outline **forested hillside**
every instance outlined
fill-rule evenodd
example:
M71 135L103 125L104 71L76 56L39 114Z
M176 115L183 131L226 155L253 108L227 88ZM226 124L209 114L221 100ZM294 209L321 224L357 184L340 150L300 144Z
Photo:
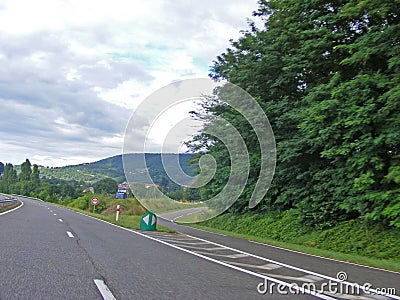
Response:
M271 211L284 212L292 209L297 212L302 223L312 227L327 228L341 221L357 219L374 222L391 227L400 227L400 26L399 22L400 2L391 0L339 1L322 1L272 0L259 2L259 7L254 16L263 20L264 28L258 28L252 23L247 31L213 62L211 77L217 80L226 79L246 90L257 100L270 120L276 138L277 160L275 176L267 195L254 211L260 213ZM258 174L260 158L258 142L247 122L239 115L223 104L208 102L197 115L210 120L210 115L223 117L240 131L250 151L252 172L251 177L241 197L231 209L234 214L248 211L247 203ZM206 145L206 151L213 155L219 166L229 166L229 155L226 148L214 138L206 134L207 125L195 140ZM219 193L230 174L226 168L219 168L213 180L200 191L204 199Z
M42 178L55 178L70 181L75 181L89 183L91 184L105 178L111 178L119 182L125 182L125 177L122 160L122 156L118 155L95 162L56 168L50 168L40 167L40 174ZM160 154L156 153L146 153L145 156L148 170L154 182L161 185L164 180L166 186L171 183L171 182L164 170ZM168 162L169 160L173 161L176 156L179 155L179 160L182 168L187 174L192 175L194 174L194 168L192 168L188 161L192 154L163 154L163 158ZM133 153L125 155L125 158L131 162L130 165L134 166L141 164L135 162L143 159L143 155ZM138 172L144 171L135 168L129 171ZM176 176L176 170L171 171L172 176ZM143 181L142 183L152 183Z
M122 156L118 155L95 162L57 168L47 168L33 164L28 159L20 165L14 166L9 163L4 164L0 162L0 193L12 193L39 198L50 202L69 201L81 195L83 191L92 186L97 193L103 193L114 194L118 183L126 181L122 161ZM173 197L182 197L179 192L182 192L181 187L174 183L167 175L163 167L163 162L159 153L145 153L148 172L150 173L152 180ZM175 161L177 156L181 167L186 174L190 175L194 175L194 168L190 165L189 160L192 154L163 154L163 159L165 163ZM135 163L138 159L143 159L143 154L128 154L125 158L132 162L131 166L140 165ZM169 172L172 178L177 178L179 170L174 169L170 169ZM134 169L130 172L142 172L143 170ZM139 181L137 183L153 183L154 182Z

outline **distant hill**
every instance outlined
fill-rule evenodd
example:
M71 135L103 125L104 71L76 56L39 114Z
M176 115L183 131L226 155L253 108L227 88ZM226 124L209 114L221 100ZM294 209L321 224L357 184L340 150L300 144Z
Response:
M104 178L109 177L116 180L118 182L123 182L126 180L123 168L122 155L118 155L95 162L69 166L53 168L40 167L40 173L41 177L62 179L68 181L75 181L92 184ZM153 180L157 184L165 184L165 180L170 181L164 170L161 159L161 154L157 153L145 153L147 168ZM185 173L192 176L194 175L194 169L188 162L192 155L193 154L163 154L163 158L165 162L176 160L178 155L179 162L182 168ZM146 170L135 169L136 165L140 165L138 160L142 160L142 154L132 153L134 154L127 154L126 160L129 160L129 165L134 167L129 171L139 173ZM171 175L176 176L178 170L172 170ZM152 183L144 181L143 183Z

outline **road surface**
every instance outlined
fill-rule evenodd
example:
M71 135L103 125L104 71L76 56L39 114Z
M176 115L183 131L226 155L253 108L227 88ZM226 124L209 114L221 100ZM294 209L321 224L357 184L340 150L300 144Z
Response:
M331 278L336 279L337 272L346 272L349 282L372 283L374 287L399 288L400 274L332 261L283 250L177 225L159 218L159 222L174 228L182 233L176 234L127 230L41 201L22 198L24 205L13 212L0 216L0 299L191 299L340 299L339 294L326 293L313 296L300 290L289 291L288 283L299 285L306 283L320 286ZM398 296L384 297L373 296L363 293L363 298L353 299L400 299Z

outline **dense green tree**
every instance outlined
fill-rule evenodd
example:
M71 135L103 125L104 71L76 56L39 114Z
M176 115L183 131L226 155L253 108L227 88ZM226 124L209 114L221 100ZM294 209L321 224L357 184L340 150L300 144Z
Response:
M93 187L94 187L95 192L100 194L103 193L112 194L116 193L117 187L117 183L114 179L110 178L104 178L95 183Z
M399 75L400 39L399 20L400 2L387 0L345 1L321 1L271 0L259 2L259 8L254 15L264 20L264 28L260 29L250 22L250 29L214 62L211 75L215 80L226 79L248 91L259 103L269 118L275 134L278 158L276 171L272 186L258 210L298 208L301 212L304 222L313 226L328 226L338 221L364 216L400 227L399 166L399 126L400 80ZM240 131L250 151L251 169L249 183L233 210L243 211L258 175L260 156L257 139L246 121L225 105L207 100L196 116L212 122L212 116L223 117ZM221 190L221 186L229 176L230 162L226 147L215 138L206 134L207 123L202 134L194 138L193 149L202 150L213 155L220 167L212 181L199 191L202 197L208 198Z
M32 172L30 176L30 180L34 185L39 186L40 184L40 174L39 170L38 165L34 164L32 168Z
M27 158L25 162L21 164L21 170L19 174L19 180L22 181L29 181L31 178L32 170L32 166L29 160Z
M15 184L18 180L17 173L12 164L7 162L4 168L4 173L2 178L5 184L10 185Z

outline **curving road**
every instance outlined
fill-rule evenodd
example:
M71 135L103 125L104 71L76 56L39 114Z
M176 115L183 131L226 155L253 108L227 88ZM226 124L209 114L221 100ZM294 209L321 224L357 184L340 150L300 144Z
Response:
M296 295L291 294L283 295L289 290L287 286L280 293L271 287L280 283L314 283L319 286L340 271L346 272L350 281L365 282L372 282L374 287L399 285L400 274L367 268L323 259L256 244L246 241L181 226L159 219L160 223L176 229L180 234L159 233L127 230L44 202L22 198L24 204L21 208L0 217L0 299L205 299L336 299L344 295L326 293L315 296L301 293ZM398 296L389 297L371 296L364 293L360 299L400 299ZM266 291L265 281L274 294L261 294L256 290Z

